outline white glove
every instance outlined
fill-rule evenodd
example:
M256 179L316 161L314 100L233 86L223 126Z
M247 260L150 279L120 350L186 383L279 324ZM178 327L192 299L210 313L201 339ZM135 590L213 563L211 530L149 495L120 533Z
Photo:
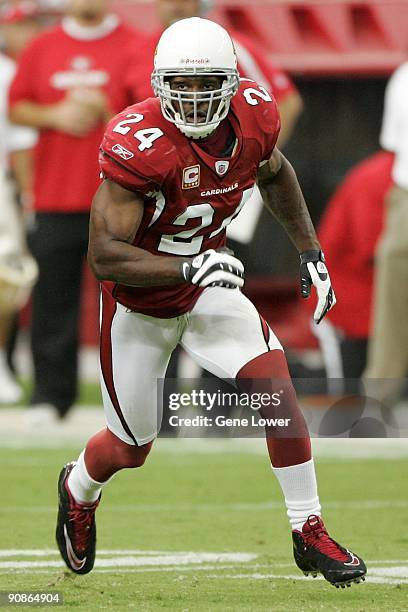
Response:
M303 298L309 298L311 291L311 286L314 285L317 293L318 301L313 317L317 325L327 313L336 303L335 295L331 285L329 274L325 264L324 253L320 250L311 250L300 254L300 271L301 293Z
M186 281L200 286L200 287L217 286L234 289L238 287L242 287L244 283L244 267L241 261L235 257L233 251L225 247L218 250L210 249L193 258L184 261L181 265L181 270L183 277Z

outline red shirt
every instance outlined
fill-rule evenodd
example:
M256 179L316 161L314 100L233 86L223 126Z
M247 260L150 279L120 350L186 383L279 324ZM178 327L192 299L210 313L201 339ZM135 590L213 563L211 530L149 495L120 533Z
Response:
M75 38L67 34L60 25L42 34L31 43L22 54L16 75L10 90L10 104L25 100L45 105L55 103L63 99L69 90L81 88L97 88L106 92L113 112L118 112L129 104L122 78L127 64L129 49L135 38L135 31L120 24L113 31L97 39L87 40ZM35 150L35 183L34 188L35 210L45 212L87 212L99 183L98 150L105 127L102 121L85 137L77 137L49 129L40 130L38 145Z
M236 48L238 59L238 69L241 77L250 78L273 93L275 99L278 104L289 94L297 91L294 84L286 74L277 67L272 65L260 48L249 39L239 32L229 29ZM126 80L131 97L130 103L137 103L153 95L151 84L151 76L153 69L154 54L162 32L162 30L153 33L140 41L135 47L134 57L129 67Z
M349 173L328 204L320 225L318 233L327 262L336 297L337 303L327 316L333 324L344 332L346 336L353 338L365 338L369 337L372 298L375 249L383 227L384 198L392 183L391 172L394 156L387 152L378 152L359 164Z
M184 136L178 128L163 117L158 98L152 98L128 108L110 122L102 142L100 162L103 175L126 188L141 193L144 198L144 214L133 244L156 255L190 257L211 248L218 249L226 243L226 227L239 212L252 193L260 161L270 158L280 130L279 116L273 97L268 101L256 94L257 84L245 82L232 100L228 118L239 142L234 155L228 158L215 157L192 140ZM106 287L120 303L137 312L162 318L175 317L190 310L203 290L192 284L146 288L131 287L118 284L104 283Z

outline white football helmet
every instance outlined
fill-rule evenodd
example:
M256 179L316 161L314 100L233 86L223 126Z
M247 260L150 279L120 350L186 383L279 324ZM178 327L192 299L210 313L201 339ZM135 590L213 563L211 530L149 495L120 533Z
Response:
M165 118L176 125L189 138L204 138L213 132L227 115L229 111L231 98L237 93L239 85L236 54L232 40L226 30L210 20L194 17L178 21L165 30L158 44L154 60L154 70L152 76L152 86L155 93L160 99L162 111ZM169 77L186 76L207 76L223 77L222 87L216 90L194 92L171 90L169 82ZM200 121L197 106L202 103L209 103L205 121ZM192 119L186 117L183 102L193 103L194 115ZM178 103L176 108L174 102Z

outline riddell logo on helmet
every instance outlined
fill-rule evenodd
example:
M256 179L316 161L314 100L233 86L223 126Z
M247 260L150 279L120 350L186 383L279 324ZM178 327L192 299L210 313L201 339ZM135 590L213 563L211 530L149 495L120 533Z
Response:
M186 65L196 65L194 66L201 65L205 65L210 63L210 59L208 58L193 58L195 59L189 58L182 58L180 63Z

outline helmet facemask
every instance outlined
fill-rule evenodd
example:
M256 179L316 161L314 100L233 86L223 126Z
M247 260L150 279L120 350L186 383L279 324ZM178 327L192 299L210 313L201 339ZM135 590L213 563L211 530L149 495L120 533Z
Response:
M188 137L198 139L206 137L216 130L219 125L226 117L229 111L231 98L237 93L239 85L239 76L236 69L216 69L206 70L201 67L181 70L156 69L152 75L152 84L155 94L160 98L162 113L166 119L177 126L183 134ZM170 80L175 77L217 77L223 80L220 88L206 91L179 91L170 87ZM204 121L200 106L208 104ZM189 107L192 102L193 110L186 111L185 104Z

